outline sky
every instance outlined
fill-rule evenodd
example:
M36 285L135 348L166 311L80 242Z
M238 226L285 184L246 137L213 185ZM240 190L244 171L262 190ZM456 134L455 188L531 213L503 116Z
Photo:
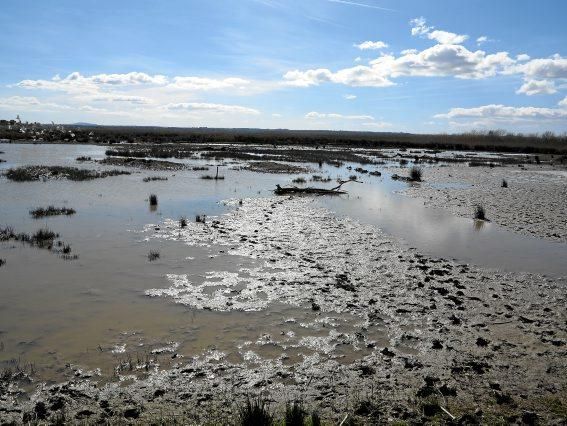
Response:
M25 121L197 127L239 127L348 130L431 133L497 129L519 132L567 132L567 1L563 0L217 0L2 0L0 11L0 119L20 117Z

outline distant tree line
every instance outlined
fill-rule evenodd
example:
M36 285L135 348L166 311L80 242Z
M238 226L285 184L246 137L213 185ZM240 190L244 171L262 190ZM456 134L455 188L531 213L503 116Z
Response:
M457 134L420 134L384 132L324 131L319 130L255 129L182 128L174 127L65 125L30 123L23 123L19 120L0 120L0 140L21 141L111 144L124 143L191 143L208 144L222 143L283 145L334 146L373 148L385 148L389 147L406 148L426 147L433 149L470 150L533 153L567 153L567 134L556 134L549 132L534 134L511 133L503 130L475 131Z

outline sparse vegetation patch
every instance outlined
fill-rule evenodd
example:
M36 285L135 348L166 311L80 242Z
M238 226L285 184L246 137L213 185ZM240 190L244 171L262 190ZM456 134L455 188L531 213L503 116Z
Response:
M76 212L74 209L65 207L59 208L53 206L49 206L46 208L37 208L30 211L31 216L36 219L50 216L63 215L67 215L67 216L75 214Z
M150 250L150 251L147 256L148 260L149 261L151 262L156 260L160 258L160 252L155 250Z
M131 173L118 170L100 171L59 166L23 166L13 169L9 169L6 173L6 177L11 180L20 182L56 179L66 179L74 181L81 181L120 175L127 175Z
M474 218L478 220L487 220L486 217L486 213L484 208L482 205L479 205L475 206L474 214Z
M143 182L159 181L167 181L168 179L167 177L159 176L149 176L151 177L147 177L143 178Z

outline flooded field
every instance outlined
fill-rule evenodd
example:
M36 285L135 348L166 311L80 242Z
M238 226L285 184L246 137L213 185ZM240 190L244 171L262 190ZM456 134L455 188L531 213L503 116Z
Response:
M230 417L235 403L246 395L266 394L278 410L297 397L331 421L340 421L346 411L363 419L378 411L383 419L420 420L424 406L442 407L455 417L474 413L480 400L487 416L517 416L534 411L551 422L564 416L567 367L565 360L567 250L565 216L530 224L509 206L499 209L502 175L509 179L516 204L539 184L541 196L563 201L567 180L564 167L472 167L443 160L454 158L455 153L441 152L438 162L422 164L423 183L392 179L393 174L406 175L393 149L370 155L368 164L321 162L293 163L299 173L264 173L248 170L250 161L236 158L167 158L163 165L117 161L102 163L107 147L90 145L0 144L1 172L30 165L76 167L100 172L118 170L128 173L80 181L45 174L37 181L19 182L0 176L0 226L31 234L46 226L71 248L68 256L9 238L0 245L0 362L3 375L0 400L0 418L23 420L41 402L47 407L46 420L64 408L71 418L92 421L116 417L150 420L160 416L184 415L197 422ZM343 185L348 194L329 197L274 196L275 185L331 188L354 174L357 180ZM460 193L478 190L488 192L477 200L487 206L488 221L473 220L473 205L459 205ZM76 214L32 218L31 209L50 206L72 208ZM545 216L545 202L530 204L527 215ZM214 178L218 166L222 179L203 179L204 174ZM487 157L496 161L504 157L488 153ZM302 176L307 183L291 183ZM440 408L433 416L447 416Z

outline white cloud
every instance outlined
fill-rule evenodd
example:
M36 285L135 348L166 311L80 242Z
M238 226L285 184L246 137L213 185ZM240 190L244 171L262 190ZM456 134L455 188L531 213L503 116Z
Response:
M521 94L525 94L529 96L535 95L546 94L553 94L557 92L555 85L553 81L545 80L527 80L515 93Z
M374 117L367 115L346 115L335 113L321 113L313 111L306 114L304 118L311 119L328 119L351 120L374 120Z
M487 36L481 36L477 38L476 41L479 46L484 43L488 42L489 40Z
M227 105L223 104L190 102L190 103L184 102L186 103L171 103L163 106L163 108L172 111L199 111L217 113L242 114L253 115L257 115L261 112L255 109L237 105Z
M357 98L357 96L352 94L346 94L345 96L344 94L344 99L349 100L353 100Z
M383 49L389 47L387 46L389 45L382 41L364 41L363 43L353 45L356 47L360 50L378 50Z
M94 93L99 91L101 87L110 86L126 86L149 85L165 85L167 82L167 77L160 75L151 75L144 73L136 72L132 72L124 74L100 74L89 76L84 76L78 72L73 72L63 79L57 75L50 80L23 80L16 84L17 87L28 89L39 89L61 91L71 93Z
M354 62L358 62L362 61L362 58L360 57L356 57L354 60Z
M512 74L519 73L524 74L527 78L536 79L567 79L567 58L564 58L558 55L555 55L550 58L532 59L522 64L519 64L509 69L508 73Z
M217 79L200 77L191 77L173 77L173 83L168 86L170 87L180 89L196 91L199 90L203 91L233 88L242 89L249 85L251 82L245 79L233 77L221 79Z
M527 61L531 59L529 55L525 54L520 54L516 56L516 60L520 62Z
M433 26L426 26L426 20L423 16L409 21L412 26L411 31L412 36L419 36L426 37L431 40L434 40L442 44L460 44L468 39L468 35L462 35L446 31L440 30L435 30Z
M120 102L136 104L147 104L151 102L148 98L140 96L128 95L119 94L115 93L101 93L99 94L90 96L82 97L81 98L89 101L98 102Z
M316 86L325 82L329 82L353 86L376 87L384 87L394 85L387 78L376 73L371 67L359 65L354 67L348 68L334 72L327 69L319 69L303 71L297 70L287 72L283 77L286 84L290 86L303 87Z
M560 101L558 105L562 107L567 107L567 97L564 98L564 99Z
M435 27L428 27L426 24L426 20L424 17L420 17L411 20L410 23L412 26L411 30L411 34L414 36L418 36L426 34L434 28Z
M494 76L507 70L516 63L507 52L500 52L489 54L482 50L472 51L461 45L438 44L422 51L410 50L397 57L393 55L383 55L370 62L369 66L360 65L339 70L335 72L324 68L302 71L298 70L290 71L284 75L285 85L303 87L315 86L327 82L352 86L377 87L385 87L394 85L393 79L406 76L431 77L442 77L449 76L465 79L481 79Z
M468 39L468 35L461 35L450 32L439 30L435 30L427 34L428 38L442 44L460 44Z
M514 121L539 120L543 119L548 120L565 120L567 117L567 110L558 108L522 107L516 107L492 104L483 106L471 108L452 108L448 113L435 115L435 118L455 119L480 118L485 118L494 121L505 121L510 122Z
M0 108L5 109L9 109L15 111L28 111L51 110L62 110L69 109L69 107L65 105L62 105L50 102L41 102L38 98L34 97L16 96L10 96L12 97L0 98Z

